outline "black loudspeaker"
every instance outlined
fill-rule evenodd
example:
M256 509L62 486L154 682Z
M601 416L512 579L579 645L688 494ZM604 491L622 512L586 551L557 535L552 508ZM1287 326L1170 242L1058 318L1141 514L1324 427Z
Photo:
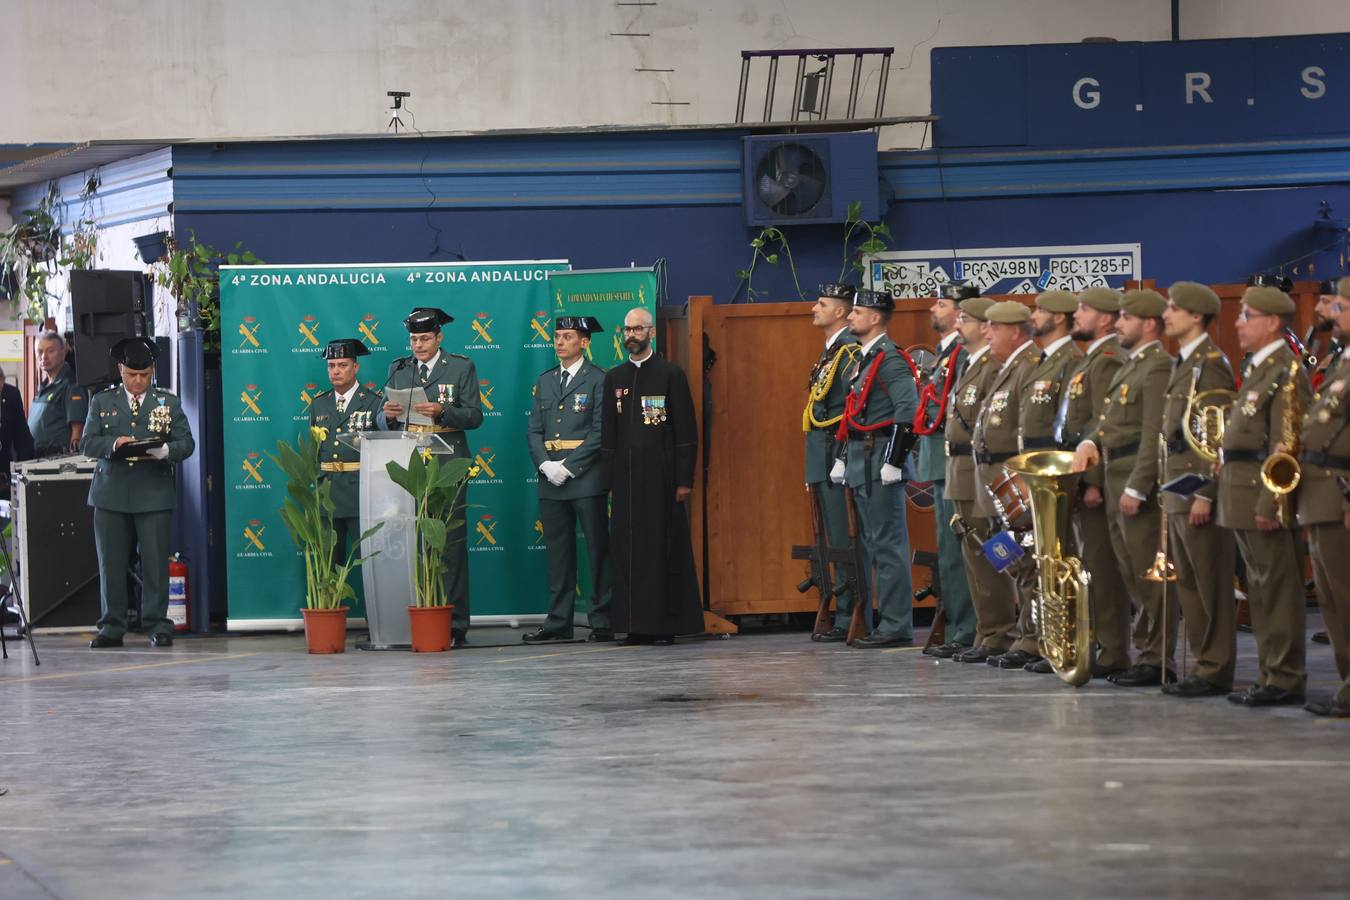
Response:
M109 354L111 347L124 337L149 336L151 288L148 278L139 271L75 270L70 273L70 287L72 302L76 379L81 386L95 386L116 383L120 380L116 366Z
M154 339L158 353L155 364L155 384L167 388L174 384L172 377L172 363L171 342L168 337L156 336Z

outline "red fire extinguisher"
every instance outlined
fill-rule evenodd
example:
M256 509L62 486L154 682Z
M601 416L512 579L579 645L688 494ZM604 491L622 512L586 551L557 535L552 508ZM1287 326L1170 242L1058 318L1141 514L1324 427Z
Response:
M169 561L168 605L167 616L173 624L174 633L187 633L190 629L188 595L188 567L179 553L175 553Z

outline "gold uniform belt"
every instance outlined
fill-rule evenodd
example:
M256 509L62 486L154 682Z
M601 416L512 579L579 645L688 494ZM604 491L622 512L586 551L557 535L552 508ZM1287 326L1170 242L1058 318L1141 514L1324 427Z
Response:
M405 429L408 433L446 433L462 430L451 426L433 425L408 424Z
M320 464L321 470L325 472L338 473L359 472L360 468L359 462L324 462Z
M575 439L571 440L553 440L545 441L544 445L547 451L557 451L572 450L581 446L584 441L580 439Z

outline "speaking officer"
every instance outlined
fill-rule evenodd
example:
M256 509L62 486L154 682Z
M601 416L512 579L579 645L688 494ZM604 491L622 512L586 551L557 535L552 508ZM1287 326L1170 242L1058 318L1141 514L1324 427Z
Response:
M157 350L150 338L136 337L121 340L111 348L123 383L94 395L83 430L79 451L97 460L87 501L93 507L95 539L99 565L102 614L90 648L122 647L127 624L127 575L134 551L140 556L142 589L141 620L153 647L172 646L173 623L167 618L170 523L176 499L175 464L193 454L195 443L177 396L151 385ZM153 439L160 442L136 455L118 459L117 450L125 444Z
M74 370L67 362L67 348L64 338L56 332L46 332L38 337L37 346L42 375L37 392L29 408L28 425L33 437L36 458L73 453L80 444L81 433L89 406L87 390L76 384Z
M521 636L527 644L572 639L577 582L576 531L579 520L587 546L592 580L592 599L588 619L591 630L588 641L603 642L614 640L609 617L611 593L607 499L599 464L604 371L584 357L592 334L604 332L595 317L558 316L554 324L554 347L560 364L540 374L535 384L527 431L528 448L539 473L538 485L540 516L548 561L550 607L546 621L533 633Z
M960 301L979 297L979 291L973 284L949 283L930 309L931 325L940 336L935 356L919 398L919 413L915 421L919 449L916 480L931 482L933 487L937 557L937 573L946 630L944 644L925 648L925 653L945 658L970 647L974 636L974 615L964 568L961 541L949 526L956 507L946 495L946 472L948 459L944 429L958 374L968 358L957 324Z
M1166 300L1154 290L1131 290L1123 296L1117 328L1121 348L1131 353L1112 381L1095 431L1078 445L1074 468L1081 471L1104 457L1107 511L1112 544L1126 589L1136 608L1134 641L1138 654L1132 667L1108 677L1111 682L1124 687L1157 686L1174 677L1175 609L1167 601L1167 584L1143 577L1155 561L1161 538L1158 443L1163 421L1163 402L1172 362L1161 343ZM1163 614L1169 615L1166 631L1167 647L1163 647Z
M1285 432L1291 427L1296 436L1302 423L1293 419L1291 404L1306 410L1310 393L1304 368L1283 337L1296 308L1287 293L1273 287L1251 287L1244 294L1237 327L1240 348L1252 354L1224 431L1218 489L1219 525L1234 530L1251 586L1248 596L1260 667L1257 682L1247 690L1228 694L1229 701L1250 707L1303 703L1306 679L1305 650L1305 589L1294 531L1294 517L1262 483L1261 468L1270 454L1286 443Z
M369 350L360 340L347 338L329 341L323 352L331 388L315 396L310 407L310 426L321 430L319 453L321 478L329 483L334 507L333 520L336 533L335 558L340 562L347 558L349 541L355 543L361 535L359 493L360 452L339 439L362 431L387 430L388 426L382 413L380 395L358 384L359 357L369 355Z
M1304 708L1319 715L1350 717L1350 491L1346 487L1350 474L1350 376L1350 358L1331 368L1304 421L1301 436L1302 455L1298 513L1299 524L1306 527L1319 603L1341 682L1328 698L1309 701ZM1338 287L1338 298L1330 305L1335 324L1333 341L1341 343L1350 335L1350 278L1341 278Z
M1038 363L1038 354L1031 337L1030 310L1018 301L1001 301L990 306L987 312L991 365L997 366L977 416L972 442L975 464L975 513L978 518L993 522L991 532L1003 529L988 485L1002 477L1003 463L1018 454L1018 428L1022 398L1029 387L1031 373ZM986 661L994 665L1008 652L1016 635L1015 587L1010 577L1001 575L1007 589L984 595L976 593L973 597L977 622L978 645L954 658L962 662ZM1029 660L1023 659L1019 669Z
M816 499L825 526L827 547L834 550L845 550L849 547L848 520L843 487L830 479L829 474L839 449L836 436L848 392L848 375L859 350L857 339L850 330L848 318L851 311L855 288L846 284L825 284L820 286L817 300L812 309L812 324L825 336L824 348L811 371L808 387L808 401L803 413L803 430L805 434L805 483ZM817 641L840 642L846 640L851 619L853 598L843 579L834 576L832 568L824 565L835 585L835 620L831 629L812 638Z
M849 373L850 391L837 436L844 444L844 457L837 460L830 475L836 483L846 482L854 493L862 536L868 557L876 571L876 591L879 620L876 630L853 646L877 648L909 644L912 638L912 580L909 565L907 523L901 505L905 463L917 404L917 392L913 375L886 330L895 306L889 293L859 289L849 318L850 328L862 348Z
M390 388L424 388L428 401L416 405L413 410L433 419L430 425L406 425L408 410L396 403L384 402L383 409L389 428L438 433L450 447L455 457L468 458L469 448L464 432L478 428L483 420L477 375L473 362L465 356L442 351L443 336L441 326L454 320L440 308L414 308L403 321L408 331L412 355L394 361L391 365L387 383ZM467 485L452 516L460 523L448 534L446 571L444 575L446 595L454 606L452 628L454 647L464 646L470 622L470 600L466 515Z
M1163 498L1168 520L1169 550L1176 574L1175 585L1189 644L1196 657L1196 668L1183 681L1163 685L1164 693L1187 698L1226 694L1231 690L1235 655L1236 621L1233 587L1236 548L1231 531L1218 527L1214 514L1215 486L1211 481L1189 498L1167 493ZM1206 285L1185 281L1171 285L1164 319L1167 335L1180 347L1165 395L1163 432L1167 442L1167 464L1164 483L1189 473L1209 477L1212 466L1193 451L1185 438L1185 411L1192 396L1208 390L1234 390L1234 374L1226 357L1206 333L1221 307L1219 297Z
M1031 316L1033 339L1040 349L1039 362L1030 374L1031 389L1021 396L1018 445L1021 452L1059 449L1055 434L1055 422L1068 372L1085 357L1073 340L1072 333L1073 317L1078 305L1074 294L1064 291L1047 291L1038 295ZM1035 567L1026 567L1018 591L1024 598L1019 610L1017 636L1010 651L999 663L1002 668L1014 668L1025 657L1022 667L1036 673L1052 673L1054 667L1040 655L1037 625L1032 615L1031 592L1037 590ZM1063 550L1072 554L1071 544Z
M1093 574L1088 599L1098 646L1093 677L1108 677L1130 667L1130 599L1120 575L1120 569L1111 542L1102 466L1099 461L1082 472L1079 497L1072 514L1076 546L1085 569ZM1074 338L1087 344L1085 356L1069 374L1056 418L1057 435L1061 449L1073 451L1083 438L1095 430L1111 383L1123 361L1115 328L1120 312L1121 293L1106 287L1092 287L1080 292L1074 319Z

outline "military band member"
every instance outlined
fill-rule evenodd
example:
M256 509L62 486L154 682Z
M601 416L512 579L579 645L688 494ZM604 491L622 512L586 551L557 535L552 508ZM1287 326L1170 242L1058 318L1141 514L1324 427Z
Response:
M440 327L454 320L441 309L418 307L403 320L408 331L412 355L392 362L387 386L398 389L420 387L426 392L427 400L414 406L415 411L434 420L429 424L407 424L408 410L399 404L385 401L383 409L389 428L436 433L450 446L455 458L467 458L471 454L465 432L479 427L483 420L477 375L473 362L465 356L441 350L444 336ZM454 647L464 646L470 622L470 598L466 517L467 485L452 516L460 523L448 534L446 553L448 566L444 576L447 599L454 605L452 627Z
M1340 334L1337 325L1337 316L1335 311L1341 305L1337 287L1337 280L1323 280L1319 285L1319 293L1314 313L1314 325L1307 342L1312 350L1317 333L1330 332L1330 336L1327 351L1317 357L1316 365L1310 374L1310 386L1313 391L1318 391L1329 373L1337 367L1342 355L1346 338Z
M1291 413L1288 397L1301 409L1307 409L1310 392L1306 374L1283 336L1296 308L1287 293L1272 287L1251 287L1245 292L1237 325L1239 346L1251 356L1223 436L1218 495L1219 525L1234 530L1251 587L1249 601L1260 669L1257 682L1247 690L1228 694L1229 701L1248 706L1302 704L1305 690L1305 594L1302 569L1293 530L1296 524L1286 505L1261 483L1261 467L1270 454L1287 443L1283 435Z
M1135 606L1134 644L1138 652L1133 667L1107 677L1113 683L1124 687L1157 686L1175 677L1173 654L1176 639L1175 604L1167 603L1168 584L1143 577L1155 561L1161 538L1158 443L1163 421L1163 403L1172 362L1161 343L1166 300L1154 290L1131 290L1124 295L1117 327L1121 348L1131 354L1113 378L1095 431L1079 444L1074 465L1079 471L1104 459L1107 512L1111 538L1122 580ZM1164 615L1168 616L1164 648Z
M90 648L121 647L127 627L128 571L134 553L141 559L141 621L152 647L172 646L173 623L167 616L171 518L176 504L175 465L192 454L196 445L176 395L151 385L157 351L151 338L137 337L120 340L111 350L123 383L95 394L82 433L80 452L97 460L88 498L94 517L94 528L99 567L102 614ZM133 457L117 458L118 449L129 442L159 440Z
M1168 519L1169 548L1176 575L1175 587L1189 644L1196 657L1195 669L1182 681L1163 685L1164 693L1184 697L1201 697L1228 693L1232 687L1235 653L1236 621L1233 584L1236 550L1232 532L1218 526L1214 512L1216 485L1211 481L1189 498L1169 493L1163 497ZM1164 315L1166 333L1180 348L1167 388L1163 428L1167 443L1167 466L1163 482L1188 474L1211 477L1211 465L1194 452L1184 436L1186 407L1193 395L1212 390L1233 390L1236 384L1230 362L1209 337L1208 329L1220 310L1220 299L1209 287L1193 282L1178 282L1169 289L1169 303Z
M358 383L361 356L369 355L369 350L360 340L347 338L329 341L323 352L331 388L315 396L310 407L310 426L323 430L319 450L321 478L329 484L334 507L334 524L337 537L334 557L340 563L348 558L349 544L360 538L360 451L341 440L361 431L387 430L380 395Z
M943 659L971 647L974 637L974 614L964 568L961 541L949 526L956 507L946 495L946 471L948 462L944 429L958 374L968 357L957 328L960 301L979 297L978 289L973 284L949 283L930 309L931 324L939 339L934 360L926 375L926 382L920 395L919 414L915 422L919 450L916 480L931 482L933 486L938 578L945 625L944 644L926 648L924 652Z
M1018 434L1021 400L1030 388L1032 372L1038 364L1039 355L1031 336L1030 309L1017 301L1002 301L992 305L987 311L991 365L997 366L979 411L972 439L972 453L975 463L975 516L993 523L990 533L1002 530L990 485L1003 476L1003 463L1018 454ZM985 661L995 666L1010 649L1016 637L1016 591L1009 575L999 575L1006 584L1005 589L985 594L977 592L973 595L977 624L978 644L955 658L962 662Z
M1030 390L1021 396L1018 443L1020 452L1058 449L1055 422L1068 373L1084 358L1084 353L1074 342L1072 335L1073 317L1078 305L1076 295L1065 291L1047 291L1038 295L1031 315L1032 337L1040 351L1038 363L1030 374ZM1035 673L1052 673L1054 667L1040 655L1038 630L1032 614L1032 592L1039 589L1034 567L1026 567L1017 588L1021 599L1016 635L1012 648L999 662L1001 668L1024 668ZM1075 553L1070 545L1062 549L1066 556ZM1071 543L1072 535L1065 535L1066 542Z
M576 598L577 564L576 530L579 522L587 545L592 582L588 642L613 641L609 612L612 586L609 553L608 502L599 464L604 371L585 358L592 334L604 332L598 320L588 316L558 316L554 324L554 347L560 364L539 375L534 388L526 441L539 474L538 484L540 517L548 560L550 607L546 620L535 632L521 636L527 644L571 639Z
M1329 373L1305 418L1300 441L1302 449L1298 510L1298 523L1307 528L1317 594L1340 681L1329 697L1311 700L1304 708L1321 716L1350 717L1350 490L1346 489L1350 473L1350 365L1350 358L1339 360ZM1336 323L1333 340L1343 343L1350 334L1350 278L1340 279L1337 297L1329 309Z
M946 455L947 459L945 497L955 505L956 518L949 521L960 533L964 570L972 601L969 613L970 646L963 647L953 640L935 649L933 656L967 662L982 662L1005 648L1001 645L985 643L986 635L979 632L975 612L979 608L1010 606L1015 602L1011 580L995 570L982 551L982 543L1000 529L993 519L976 513L976 493L984 489L977 482L972 442L979 411L993 378L999 371L999 363L993 359L989 350L987 312L994 302L982 297L961 301L958 328L968 357L961 368L950 400L946 428ZM951 613L948 611L948 636L952 634Z
M824 349L812 369L808 389L808 402L803 412L803 430L805 434L805 484L816 497L825 526L827 547L834 550L843 550L849 547L848 524L843 487L830 480L829 474L839 450L836 434L848 392L848 375L859 350L857 339L850 330L848 321L855 290L848 284L826 284L820 286L818 298L812 309L812 323L825 337ZM840 642L846 640L851 619L853 598L850 590L831 572L835 587L835 617L831 629L812 638L819 641Z
M1130 665L1130 602L1111 543L1102 465L1099 460L1081 474L1078 499L1072 514L1075 542L1084 568L1092 574L1089 600L1097 646L1093 677L1105 677L1125 671ZM1096 428L1110 385L1124 360L1115 329L1120 310L1121 293L1106 287L1090 287L1079 294L1074 320L1074 339L1086 343L1085 357L1070 371L1056 419L1061 450L1072 450Z
M64 338L56 332L44 332L38 339L37 348L42 374L38 388L29 409L28 425L33 437L35 454L37 458L74 453L79 445L89 405L87 389L76 384L73 367L67 363L67 347Z
M845 441L844 454L830 471L835 483L847 483L855 497L861 533L868 557L874 567L879 623L871 635L854 643L856 647L877 648L909 644L912 639L912 583L908 553L907 523L901 506L907 439L917 408L917 392L913 375L886 331L895 305L889 294L868 290L858 290L849 319L851 331L862 346L849 377L850 392L838 436Z

